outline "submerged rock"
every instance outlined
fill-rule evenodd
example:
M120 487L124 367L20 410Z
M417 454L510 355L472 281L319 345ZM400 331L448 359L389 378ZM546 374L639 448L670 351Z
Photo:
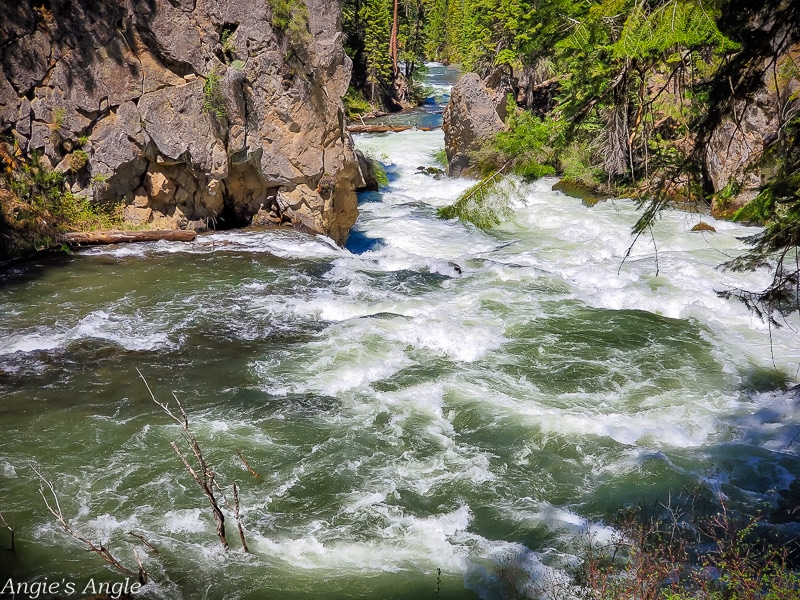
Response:
M693 226L690 231L693 232L712 232L716 233L716 229L711 225L702 221Z
M357 215L355 189L364 186L351 139L345 130L341 98L349 84L351 64L343 49L338 3L333 0L306 0L305 28L290 32L275 28L268 2L191 3L162 0L114 0L100 4L81 0L68 5L34 8L28 3L16 4L13 27L0 26L0 133L12 134L25 153L40 152L55 166L77 148L87 154L86 164L68 173L70 186L99 202L124 202L129 220L158 227L183 228L196 224L231 226L248 225L255 214L273 204L280 208L279 221L302 224L343 244ZM301 204L275 202L279 197L292 197L302 195Z

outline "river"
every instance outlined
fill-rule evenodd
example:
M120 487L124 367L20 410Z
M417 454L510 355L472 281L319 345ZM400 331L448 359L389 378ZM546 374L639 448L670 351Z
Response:
M639 240L623 265L637 209L625 199L591 205L551 190L555 179L517 186L513 219L490 232L436 217L436 209L451 202L470 182L418 174L417 167L436 165L432 154L444 146L439 130L357 136L357 146L386 164L391 184L380 193L365 193L347 249L292 230L228 231L202 236L193 244L163 242L100 248L17 266L0 276L0 511L16 532L16 553L8 552L8 532L0 527L0 586L13 576L15 582L120 582L123 577L69 537L46 510L32 463L51 481L74 531L105 544L120 561L135 571L135 548L152 578L143 597L179 599L268 598L499 598L497 567L510 559L535 576L561 564L589 528L608 536L607 521L622 504L663 502L687 489L757 504L799 475L798 408L783 397L781 386L796 381L800 352L795 328L770 329L736 302L715 294L728 286L760 288L769 273L733 274L716 267L744 249L738 238L753 230L705 217L717 234L689 232L699 215L666 210L650 238ZM241 552L232 517L228 519L229 552L217 541L208 503L169 445L182 440L180 428L152 401L137 368L162 402L180 397L199 443L223 486L239 481L243 521L251 554ZM143 535L160 553L155 555L127 531ZM260 477L251 477L236 454L238 449Z

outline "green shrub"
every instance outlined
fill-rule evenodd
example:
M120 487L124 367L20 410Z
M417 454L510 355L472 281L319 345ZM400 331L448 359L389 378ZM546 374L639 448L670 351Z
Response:
M388 175L385 168L382 163L376 161L372 161L374 172L375 179L379 187L382 188L388 186L389 182Z
M235 45L233 41L233 34L235 33L235 29L229 28L225 28L222 32L220 37L220 41L222 49L224 53L232 55L235 51Z
M691 522L695 515L675 511L664 517L645 516L641 508L623 509L614 527L617 533L609 541L600 542L589 532L577 549L577 562L567 568L570 578L533 578L515 556L499 560L497 574L507 591L505 598L548 598L557 600L794 600L800 597L800 574L787 561L788 548L785 540L770 537L756 518L738 523L725 512Z
M563 144L563 123L549 119L543 119L528 112L517 112L515 103L509 98L509 111L511 115L508 120L508 130L499 132L494 139L493 144L503 163L507 161L511 162L511 171L528 181L555 174L556 170L553 165L558 148Z
M346 114L348 119L353 120L364 114L371 112L374 108L365 98L360 90L358 90L351 85L342 99Z
M434 151L432 155L435 161L439 164L446 168L449 164L445 148L441 148L435 151Z
M216 69L212 69L208 74L205 80L203 88L204 100L203 111L212 114L221 119L226 117L226 111L223 92L222 91L221 79Z
M559 161L563 178L576 183L590 187L603 182L603 171L593 164L592 155L592 151L587 143L580 141L575 141L566 146L559 154Z
M302 0L270 0L269 2L272 12L271 24L277 29L286 33L289 37L290 42L294 45L300 45L310 40L311 35L308 29L308 10L305 4Z
M79 149L73 151L69 156L69 170L73 172L77 172L83 169L88 163L89 158L87 153L83 150Z
M122 224L122 203L106 206L101 206L69 191L63 174L44 167L39 161L39 157L34 155L27 160L18 160L11 172L5 171L0 182L0 256L14 256L49 247L55 243L58 235L67 231L105 229L117 227Z

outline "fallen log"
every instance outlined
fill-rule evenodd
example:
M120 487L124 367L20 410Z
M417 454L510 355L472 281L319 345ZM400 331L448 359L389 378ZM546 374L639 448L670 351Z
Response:
M349 125L346 130L351 133L375 133L400 132L414 129L420 131L430 131L434 128L428 127L420 127L409 125Z
M163 240L172 241L193 241L197 235L196 231L190 230L140 230L132 231L110 230L108 231L78 232L65 233L58 237L58 242L70 245L99 245L121 243L146 242Z

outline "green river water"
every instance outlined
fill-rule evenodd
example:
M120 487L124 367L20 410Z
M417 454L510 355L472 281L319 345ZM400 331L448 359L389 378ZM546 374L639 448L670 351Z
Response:
M17 266L0 277L0 511L16 531L16 552L8 552L8 532L0 528L0 583L45 581L77 586L126 579L64 533L45 508L32 463L55 485L64 514L78 533L102 542L134 571L136 548L153 579L142 595L153 598L498 598L497 565L510 559L536 577L567 562L575 542L589 531L610 536L607 521L622 504L661 502L690 488L751 502L768 500L800 474L797 405L782 394L780 386L796 382L800 346L791 327L771 332L741 306L715 294L726 286L759 287L769 274L730 274L715 267L742 247L743 226L711 220L718 234L690 233L699 216L668 211L655 229L655 241L641 241L621 267L637 211L625 200L590 206L551 190L553 179L518 188L513 220L488 233L434 216L436 207L449 203L470 183L416 174L443 144L441 130L358 137L356 144L389 166L390 187L361 197L361 215L345 250L324 239L284 230L221 232L199 237L195 244L159 243L109 247ZM182 399L199 442L222 484L240 483L243 520L252 554L241 553L232 518L228 520L231 551L221 549L206 500L168 444L181 440L180 429L152 401L136 369L143 373L159 400ZM262 478L249 476L235 454L239 449ZM127 531L139 533L160 551L155 556Z

